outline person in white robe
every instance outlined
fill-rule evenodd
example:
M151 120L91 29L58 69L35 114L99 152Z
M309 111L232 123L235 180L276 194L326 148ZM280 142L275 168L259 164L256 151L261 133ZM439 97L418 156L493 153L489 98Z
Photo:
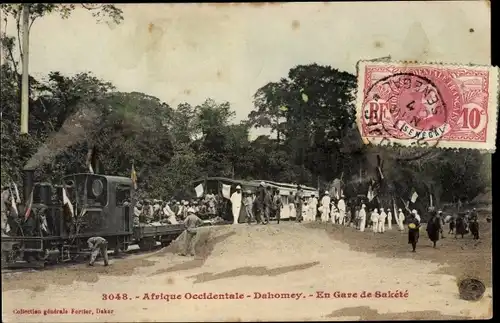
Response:
M232 204L233 224L238 224L238 221L240 213L242 200L241 188L242 187L238 185L235 192L231 195L230 199Z
M370 219L372 223L372 231L376 233L377 231L378 233L378 225L379 217L378 210L375 208L371 214L371 218Z
M318 200L313 193L310 200L310 217L312 222L316 221L317 214L318 208Z
M398 223L399 229L400 231L404 231L404 224L405 216L401 208L400 210L399 208L398 213Z
M134 225L139 225L142 213L142 204L139 202L138 201L134 207L133 214L134 212L133 221Z
M359 212L359 230L362 232L364 232L366 225L366 205L364 204L362 204L361 209Z
M378 226L379 224L378 232L380 233L384 233L385 231L385 223L387 218L387 214L386 214L384 209L382 208L381 207L381 211L379 215L379 219Z
M185 207L185 202L186 201L182 200L178 204L177 215L176 213L177 218L182 218L183 211Z
M167 201L163 209L163 213L164 215L171 224L176 224L178 223L176 219L175 214L171 208L170 206L170 202Z
M325 191L324 195L321 200L320 212L321 214L321 221L324 222L328 222L330 214L330 199L329 192L327 191Z
M296 213L295 204L293 203L289 203L289 218L296 218Z
M310 211L310 206L307 201L304 201L302 206L302 210L303 220L305 222L311 222Z
M339 224L345 225L346 215L346 206L344 198L344 194L343 196L342 194L337 204L337 208L339 213Z
M310 198L304 197L304 199L302 205L302 217L304 222L311 222L310 206L311 206L310 202ZM305 211L307 212L304 212Z
M389 207L387 210L387 218L388 230L392 230L392 219L393 219L391 210Z

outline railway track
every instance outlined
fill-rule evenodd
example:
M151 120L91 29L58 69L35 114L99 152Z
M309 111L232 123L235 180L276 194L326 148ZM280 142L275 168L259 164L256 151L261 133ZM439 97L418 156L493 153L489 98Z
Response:
M7 274L25 273L28 272L46 270L53 270L59 268L63 268L81 264L85 263L86 259L82 256L79 261L71 261L63 262L52 264L41 264L24 262L13 265L2 267L1 271L2 275ZM153 253L163 248L162 244L158 242L155 246L148 250L142 250L136 245L132 245L125 251L120 253L119 255L115 255L113 251L108 251L108 255L109 259L113 259L118 260L127 258L134 255L141 255L146 254Z

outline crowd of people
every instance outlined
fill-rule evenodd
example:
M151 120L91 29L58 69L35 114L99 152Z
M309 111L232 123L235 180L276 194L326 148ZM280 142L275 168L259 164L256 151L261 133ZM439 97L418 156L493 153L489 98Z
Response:
M220 213L219 210L222 203L220 196L212 193L208 193L204 197L195 199L178 201L174 199L168 201L164 201L159 199L144 199L136 202L134 209L134 224L159 222L163 223L176 224L187 218L189 210L203 219L216 219Z

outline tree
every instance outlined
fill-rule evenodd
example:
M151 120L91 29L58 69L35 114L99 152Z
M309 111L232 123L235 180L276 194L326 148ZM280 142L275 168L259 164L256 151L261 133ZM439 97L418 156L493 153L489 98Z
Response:
M21 111L21 133L26 134L28 130L29 118L29 69L28 65L29 49L29 36L30 30L33 24L37 19L56 12L60 14L63 19L69 17L76 7L74 4L27 4L1 4L0 10L4 15L5 29L7 29L8 17L12 18L16 21L18 51L23 65L22 74L18 79L19 89L19 97L22 98ZM110 16L117 24L123 20L122 11L113 5L104 5L92 6L82 5L86 9L92 11L93 16L99 19L102 16ZM16 73L19 74L18 65L13 53L14 44L14 40L4 34L1 35L3 48L7 51ZM21 34L23 35L21 44ZM21 17L23 21L21 25Z
M339 71L329 66L320 66L316 64L298 66L291 69L288 74L288 78L284 78L277 82L268 83L257 91L254 97L255 110L250 113L249 118L251 125L258 127L269 127L278 133L278 143L283 138L283 144L291 148L291 164L302 167L301 181L311 181L305 177L307 170L312 170L316 174L321 174L326 179L332 179L340 167L335 163L341 158L340 149L341 139L354 120L355 113L354 102L354 91L356 84L355 76L348 73Z
M118 24L123 21L123 11L114 5L106 4L102 4L98 5L94 4L45 4L42 3L38 4L27 4L29 8L29 16L30 18L29 31L36 20L51 14L59 14L63 20L70 17L73 11L79 7L88 10L99 22L109 18L113 23ZM21 40L21 31L22 33L21 23L23 8L24 4L0 4L0 11L3 11L4 30L6 30L9 18L16 22L18 53L22 59L23 51ZM3 34L3 41L11 62L14 66L14 70L19 74L18 65L18 59L15 59L14 50L15 37L9 37Z

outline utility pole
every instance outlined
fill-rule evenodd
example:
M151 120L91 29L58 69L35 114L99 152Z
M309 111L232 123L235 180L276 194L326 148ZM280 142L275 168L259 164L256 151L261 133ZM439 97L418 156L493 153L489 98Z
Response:
M28 134L29 107L29 8L30 4L23 4L22 21L22 82L21 105L21 121L20 134Z

